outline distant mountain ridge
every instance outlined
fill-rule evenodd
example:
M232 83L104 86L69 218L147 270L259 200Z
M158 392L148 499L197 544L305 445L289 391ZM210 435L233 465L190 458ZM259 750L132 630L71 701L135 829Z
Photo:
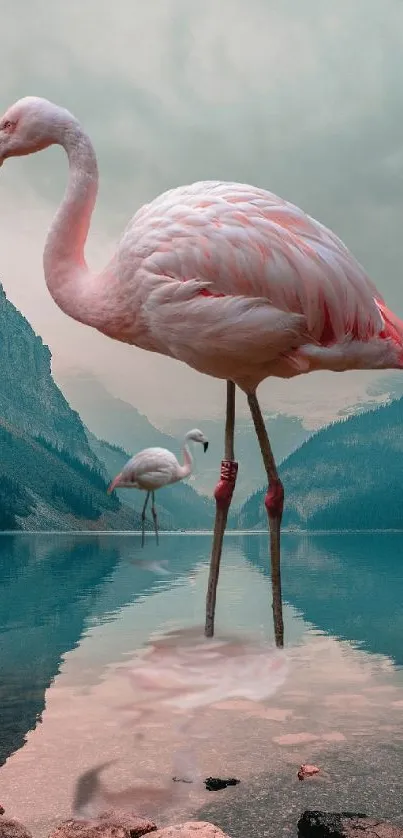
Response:
M285 487L284 527L303 530L344 530L403 529L403 397L390 403L334 423L318 431L285 460L279 470ZM258 528L267 526L263 488L250 496L241 509L236 524L242 528Z
M0 417L10 425L33 437L41 436L56 446L63 440L63 446L83 461L93 465L97 465L95 457L88 443L83 425L78 414L71 409L63 394L54 382L51 373L51 354L49 349L35 333L28 321L7 298L0 283Z
M58 376L58 383L69 402L79 414L85 424L95 436L113 445L120 447L125 451L133 453L146 447L157 445L171 449L177 442L169 435L159 430L150 423L146 416L142 414L132 405L118 398L113 397L95 375L87 371L82 370L71 374L66 373Z

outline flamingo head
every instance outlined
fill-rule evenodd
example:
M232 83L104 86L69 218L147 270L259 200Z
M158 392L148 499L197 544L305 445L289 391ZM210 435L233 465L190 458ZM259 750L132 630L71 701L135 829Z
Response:
M204 452L206 452L208 448L209 443L207 438L200 429L192 429L186 433L185 440L190 441L197 442L203 445Z
M28 155L44 149L53 144L61 142L64 135L76 120L70 113L45 99L37 97L26 97L19 100L9 107L0 119L0 167L7 157Z

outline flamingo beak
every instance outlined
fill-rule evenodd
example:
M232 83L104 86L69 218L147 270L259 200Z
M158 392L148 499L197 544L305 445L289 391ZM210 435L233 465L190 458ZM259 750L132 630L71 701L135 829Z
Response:
M113 491L119 484L121 477L121 473L120 473L112 480L107 489L107 494L111 494Z
M204 454L207 450L209 445L208 441L205 441L203 444Z

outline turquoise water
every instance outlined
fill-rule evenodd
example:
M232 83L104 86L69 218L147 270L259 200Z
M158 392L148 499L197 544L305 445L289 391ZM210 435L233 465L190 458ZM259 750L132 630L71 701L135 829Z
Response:
M186 815L205 812L235 835L246 834L242 815L246 804L257 835L294 834L296 813L321 801L361 809L382 804L385 815L401 818L394 787L403 755L403 612L402 608L403 542L401 535L283 536L283 586L286 651L278 656L274 648L266 538L262 535L235 535L226 537L218 596L217 639L230 636L232 641L211 654L201 641L211 536L163 535L158 549L150 537L142 551L137 535L72 535L20 535L0 537L0 766L0 798L7 811L22 818L38 835L45 834L57 815L69 816L81 773L111 759L115 767L105 769L102 806L136 804L165 820L173 809ZM202 776L240 776L241 785L214 796L199 788ZM301 761L316 761L323 769L316 783L297 783L296 771ZM173 771L190 775L194 784L182 785L173 801L170 784ZM146 797L149 786L157 788L156 799ZM262 789L271 791L263 805Z

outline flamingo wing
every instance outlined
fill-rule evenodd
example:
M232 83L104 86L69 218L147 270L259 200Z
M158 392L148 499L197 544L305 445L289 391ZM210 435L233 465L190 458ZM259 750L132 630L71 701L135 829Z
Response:
M153 300L160 303L165 289L167 297L183 293L182 301L200 296L230 297L253 301L252 307L262 308L263 300L280 313L303 315L309 335L316 341L327 343L339 340L350 334L357 340L366 340L382 331L383 321L378 304L384 300L361 266L335 234L296 206L267 191L242 184L209 181L197 183L165 192L137 213L122 240L122 258L126 259L126 246L131 247L131 255L141 271L143 287L148 300L147 313L153 309L152 290L161 295ZM238 302L234 314L235 323L243 312L242 303ZM181 292L177 285L191 282L189 288Z
M169 450L157 447L154 447L145 449L132 457L123 468L121 474L122 481L127 481L127 485L135 485L139 488L150 489L157 489L161 487L177 480L179 464L175 456Z

